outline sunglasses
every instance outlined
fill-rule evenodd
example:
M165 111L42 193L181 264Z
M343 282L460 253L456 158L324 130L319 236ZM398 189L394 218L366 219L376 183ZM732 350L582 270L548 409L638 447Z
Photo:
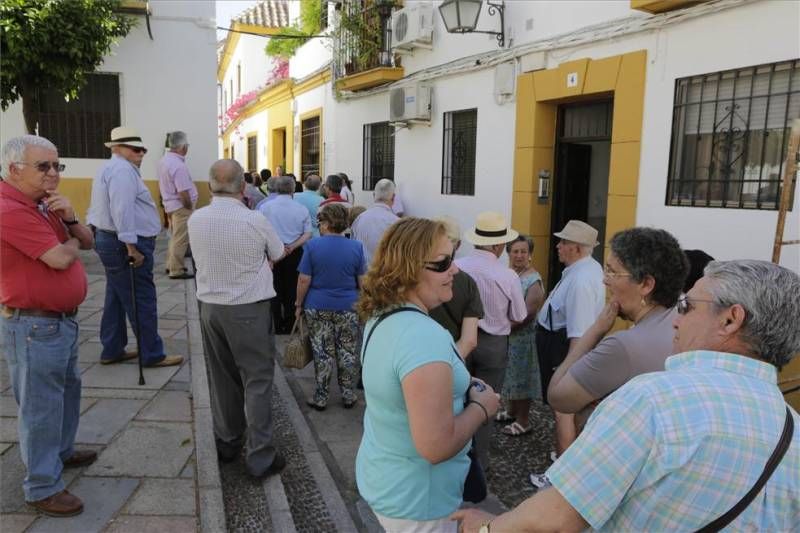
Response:
M128 146L130 145L122 145L134 152L138 154L145 153L147 152L147 148Z
M677 301L676 308L677 313L681 315L685 315L696 307L692 303L696 302L717 303L712 300L700 299L690 299L687 295L683 294L679 296Z
M424 262L424 268L428 270L440 273L446 272L450 267L454 260L454 256L450 255L439 261L428 261Z
M15 164L31 166L35 167L39 171L43 173L48 173L52 167L55 172L59 173L65 170L65 165L61 163L57 162L52 162L45 161L41 162L34 163L20 162L15 162Z

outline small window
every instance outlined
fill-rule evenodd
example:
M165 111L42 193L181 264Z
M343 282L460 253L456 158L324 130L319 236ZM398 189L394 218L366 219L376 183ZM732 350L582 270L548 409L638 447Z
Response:
M223 105L224 111L227 110L228 106L228 96L227 89L223 89Z
M362 190L374 190L375 184L381 179L386 178L394 181L395 140L393 127L387 122L367 124L363 125L363 141Z
M696 76L676 80L668 183L666 205L774 210L778 208L791 121L800 117L800 59Z
M247 137L247 171L257 170L257 135Z
M229 92L231 100L230 106L231 105L232 105L234 101L235 97L234 96L234 84L233 79L230 79L229 82L230 89Z
M235 150L235 145L233 144L231 144L230 149L230 159L234 160L236 159Z
M87 82L76 98L68 101L64 99L63 95L53 91L41 90L39 96L39 135L49 139L58 147L60 157L101 159L109 157L110 151L103 144L108 141L111 130L120 125L120 97L119 78L118 74L92 73L87 76Z
M238 97L241 93L241 64L237 64L237 95Z
M319 175L320 171L320 117L316 116L301 120L301 180L311 173Z
M441 193L449 195L474 195L475 183L476 142L477 122L477 109L461 110L444 113L443 160Z

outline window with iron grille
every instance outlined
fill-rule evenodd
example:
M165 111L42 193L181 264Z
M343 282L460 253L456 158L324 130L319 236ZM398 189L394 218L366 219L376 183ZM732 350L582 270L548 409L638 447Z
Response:
M794 60L683 78L676 81L668 183L666 205L776 210L779 204L782 176L788 141L791 121L800 117L800 60Z
M319 175L320 171L320 117L316 116L301 120L301 177L304 178L311 173Z
M257 135L247 137L247 168L246 170L250 171L257 170Z
M471 109L444 113L443 157L441 194L466 195L474 195L475 183L476 140L477 124L477 109Z
M59 93L41 90L39 96L39 135L49 139L58 147L60 157L104 159L110 156L110 150L103 145L108 141L112 129L120 125L120 101L119 78L117 74L93 73L87 76L87 82L76 98L68 101Z
M387 121L377 123L363 125L363 139L362 190L374 190L375 184L380 180L386 178L394 181L395 142L394 129Z

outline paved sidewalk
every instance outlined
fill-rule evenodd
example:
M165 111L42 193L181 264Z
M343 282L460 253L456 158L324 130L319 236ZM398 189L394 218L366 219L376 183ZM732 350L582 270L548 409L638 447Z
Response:
M197 354L197 346L191 346L187 324L193 317L192 310L187 308L187 294L194 291L193 281L172 281L163 273L164 253L168 240L164 235L157 240L155 278L158 294L159 326L167 354L184 355L183 366L144 370L146 384L139 387L137 360L107 366L98 364L101 348L98 336L104 298L105 280L102 267L94 252L83 252L81 257L88 273L89 293L78 314L80 326L79 362L82 378L81 418L76 443L77 447L96 449L99 454L98 461L88 467L63 471L69 490L84 500L85 512L73 518L51 518L40 514L25 504L21 484L26 471L20 458L17 436L17 407L11 392L5 360L0 366L0 467L2 474L0 496L0 522L3 533L52 531L89 533L94 531L133 532L157 531L194 532L200 529L199 499L211 500L207 508L214 508L214 495L200 490L205 486L196 473L195 426L192 391L191 354ZM135 336L129 330L129 349L135 349ZM204 376L199 385L206 386Z

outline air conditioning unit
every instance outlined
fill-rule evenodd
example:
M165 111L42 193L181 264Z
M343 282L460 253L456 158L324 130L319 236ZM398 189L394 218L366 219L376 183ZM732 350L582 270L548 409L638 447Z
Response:
M413 85L403 86L391 89L389 98L390 102L390 122L430 121L431 117L431 87L423 84L415 84Z
M432 49L433 23L434 10L431 5L414 3L393 13L391 22L392 32L392 51L406 51L418 47Z

